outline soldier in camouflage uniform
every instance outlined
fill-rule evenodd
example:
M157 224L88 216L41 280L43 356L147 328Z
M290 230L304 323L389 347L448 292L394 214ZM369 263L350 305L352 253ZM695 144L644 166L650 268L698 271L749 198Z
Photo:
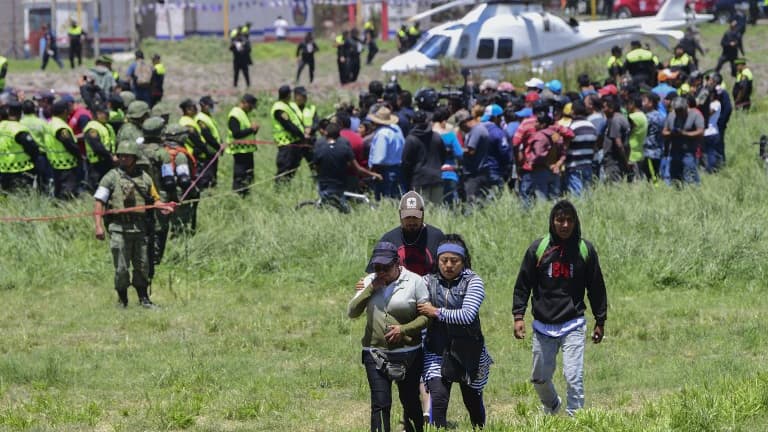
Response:
M143 135L141 128L143 122L149 117L150 111L149 107L145 102L139 101L134 101L128 106L126 114L126 121L117 133L117 137L116 141L119 143L125 141L137 142L136 140L144 136Z
M163 147L161 151L164 155L164 163L162 167L161 198L165 192L168 201L178 202L181 197L190 187L197 173L197 162L193 155L189 153L184 145L186 141L188 128L174 124L167 127L163 136ZM194 234L196 227L197 201L179 206L176 211L170 218L171 226L175 233L185 233ZM200 190L196 187L186 195L185 200L193 200L200 197Z
M137 292L140 304L147 308L156 307L149 298L148 288L151 282L147 246L147 217L145 208L134 211L112 214L106 217L115 272L115 288L118 294L120 306L127 307L128 301L127 288L132 284ZM123 141L118 144L117 153L120 166L109 171L101 180L94 196L95 200L94 211L95 235L97 239L104 240L105 236L103 212L107 209L116 210L155 204L165 212L172 212L174 207L161 201L150 176L139 169L136 164L139 154L138 144L131 141ZM132 280L130 273L131 265L133 269Z

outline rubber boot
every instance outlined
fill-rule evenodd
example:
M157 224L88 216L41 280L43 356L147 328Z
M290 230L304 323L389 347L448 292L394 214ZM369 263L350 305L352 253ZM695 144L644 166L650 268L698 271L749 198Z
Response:
M118 295L119 301L118 305L123 308L126 308L128 305L128 299L127 290L116 290Z
M153 309L158 307L153 303L152 303L147 292L147 287L135 287L139 298L139 302L142 307L149 309Z

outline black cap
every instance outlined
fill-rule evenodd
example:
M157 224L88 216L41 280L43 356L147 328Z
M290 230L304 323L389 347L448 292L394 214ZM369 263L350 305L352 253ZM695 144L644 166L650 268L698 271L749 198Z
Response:
M291 93L291 89L289 85L284 85L279 88L278 92L278 96L281 100L282 99L289 97Z
M294 94L297 95L301 95L305 96L307 95L307 91L305 87L301 86L298 86L293 89Z
M371 265L375 264L386 265L390 264L395 261L398 257L398 248L393 243L387 242L379 242L374 248L372 256L370 262Z
M138 50L136 51L135 52L135 56L138 60L138 58L142 59L144 58L144 54L142 50Z
M55 115L59 115L65 113L69 108L69 104L64 101L60 100L55 102L54 102L51 109L52 109L52 114Z
M251 94L245 94L241 99L242 101L247 103L251 105L255 105L257 102L257 98Z
M212 106L218 103L209 95L204 95L206 96L201 97L199 101L200 106L201 105Z

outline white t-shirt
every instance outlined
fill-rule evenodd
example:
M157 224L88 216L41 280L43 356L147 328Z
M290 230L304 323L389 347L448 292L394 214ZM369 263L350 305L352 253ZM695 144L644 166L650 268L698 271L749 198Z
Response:
M708 124L704 132L704 136L711 136L719 134L718 123L721 111L721 103L717 100L713 100L710 104L709 108L710 114L708 120Z
M281 18L282 19L278 19L272 24L275 28L275 33L276 37L286 37L287 33L287 29L288 23L285 19Z

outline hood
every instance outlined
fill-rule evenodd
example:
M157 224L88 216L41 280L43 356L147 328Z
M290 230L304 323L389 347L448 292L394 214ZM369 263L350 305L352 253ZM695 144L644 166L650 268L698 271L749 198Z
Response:
M567 241L570 245L576 245L576 248L581 238L580 221L575 207L569 200L561 200L552 207L549 219L549 230L550 238L552 243L560 243L561 241L558 235L556 234L554 226L554 215L562 210L574 213L575 225L573 233Z
M433 132L430 123L422 123L420 124L414 124L410 130L408 135L413 135L420 139L424 140L427 138L431 138Z
M110 74L110 70L104 66L100 65L99 65L89 69L89 72L95 76L100 76Z

